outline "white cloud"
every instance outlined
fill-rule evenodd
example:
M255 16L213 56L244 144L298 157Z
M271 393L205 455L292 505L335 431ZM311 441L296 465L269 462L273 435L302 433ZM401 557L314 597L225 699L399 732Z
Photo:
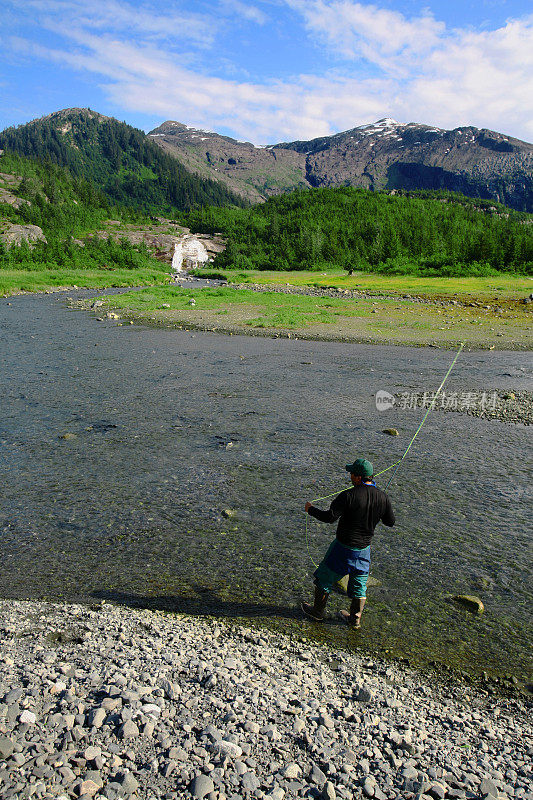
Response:
M479 127L490 127L507 132L516 131L516 135L526 138L533 136L533 17L520 21L511 21L496 31L478 32L457 31L430 54L420 75L412 80L406 88L405 102L417 109L424 110L438 123L449 125L473 124Z
M301 76L291 82L272 82L268 85L233 81L198 73L180 65L155 48L132 45L109 37L102 37L76 32L74 41L85 48L67 51L36 46L22 38L12 40L12 46L19 52L46 59L84 71L88 70L106 79L103 85L110 98L123 108L152 114L156 113L200 127L215 128L226 125L240 137L260 142L294 138L296 133L303 138L329 134L342 125L355 105L363 115L362 119L375 116L379 110L379 104L373 95L375 86L368 91L354 80L337 82L340 90L338 99L332 99L330 81L312 76Z
M220 77L199 56L195 40L163 42L165 25L175 12L170 5L150 19L148 34L141 35L146 6L138 7L128 31L126 20L130 5L120 0L96 0L89 23L81 11L78 19L50 14L43 20L67 41L65 47L38 46L27 38L12 39L14 50L100 76L101 87L117 106L210 129L228 128L238 137L262 143L325 135L389 115L404 122L417 121L450 128L469 124L496 129L526 139L533 139L533 16L511 21L494 31L448 29L428 13L409 19L397 12L347 0L283 0L303 18L305 26L326 47L343 56L335 71L297 75L280 81L275 74L265 81ZM75 0L28 0L35 7L82 8ZM203 42L201 24L207 25L207 20L187 17ZM242 0L223 0L232 4L237 14ZM357 70L362 62L373 66L363 72Z
M130 36L139 34L148 39L160 40L179 39L199 46L212 44L214 38L213 21L200 14L183 13L177 8L176 3L169 2L162 11L161 7L148 3L141 4L128 2L124 0L91 0L90 6L83 0L9 0L14 7L38 15L39 25L50 30L87 30L119 32Z
M428 11L420 16L408 19L401 13L370 4L354 3L349 0L336 0L330 3L323 0L286 0L287 4L302 15L308 29L330 48L333 53L349 59L364 59L381 67L391 63L391 58L400 57L404 65L406 58L411 63L415 57L428 52L439 40L445 30L445 24L437 21ZM398 68L401 64L396 63L394 67Z
M507 131L526 138L533 136L533 15L509 21L499 29L481 31L448 28L428 12L410 19L398 12L348 0L285 0L286 4L301 15L308 30L334 55L356 62L364 61L378 68L378 74L391 82L385 92L381 83L382 114L449 127L470 124Z
M239 18L256 23L263 26L268 20L267 15L259 8L241 0L221 0L220 4L223 11L232 15L235 15Z

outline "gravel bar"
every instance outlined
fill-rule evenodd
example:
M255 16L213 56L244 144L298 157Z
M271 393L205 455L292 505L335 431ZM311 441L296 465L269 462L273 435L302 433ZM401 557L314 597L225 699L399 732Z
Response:
M452 404L448 398L448 404L441 405L438 400L433 410L459 413L488 420L496 420L511 424L521 424L529 426L533 424L533 391L508 390L504 391L492 389L483 393L478 392L474 389L462 391L458 400ZM427 409L432 399L424 401L422 397L418 397L409 407L409 410L420 410ZM410 393L395 394L395 400L401 408L403 402ZM461 397L466 399L472 398L468 405L461 404ZM482 394L486 396L483 400Z
M469 798L533 800L531 781L533 741L527 700L498 698L465 686L446 687L407 667L309 644L308 640L202 619L103 604L95 607L24 601L0 601L0 788L2 800L27 797L94 800L197 798L212 800L307 798L364 798L407 800Z
M519 308L532 302L531 298L524 299L522 298L475 300L471 296L457 297L435 296L404 293L388 293L384 291L375 291L360 289L344 289L339 287L301 286L289 284L278 284L238 283L226 282L229 287L236 289L246 289L258 292L275 292L283 294L325 297L340 299L367 299L379 301L388 300L401 301L446 307L470 307L499 313L503 313L505 307L514 309Z

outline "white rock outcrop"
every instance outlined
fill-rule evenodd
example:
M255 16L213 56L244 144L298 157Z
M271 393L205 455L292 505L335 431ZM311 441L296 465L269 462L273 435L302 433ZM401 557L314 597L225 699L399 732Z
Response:
M8 225L10 226L0 232L0 240L8 248L14 245L20 246L23 241L27 241L30 245L34 242L40 241L47 242L46 238L41 228L34 225Z

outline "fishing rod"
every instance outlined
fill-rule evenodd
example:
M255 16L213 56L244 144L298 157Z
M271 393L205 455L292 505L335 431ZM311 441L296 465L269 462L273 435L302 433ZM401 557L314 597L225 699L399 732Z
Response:
M386 491L399 470L402 463L409 452L414 442L421 430L430 412L434 407L437 400L459 356L466 343L462 342L440 385L434 395L418 427L401 458L388 467L375 474L374 478L384 474L394 468L394 470L385 488ZM310 552L308 530L308 515L306 512L305 531L306 544L309 557L314 566L319 568L312 557ZM317 498L310 502L313 503L328 499L339 494L339 490L331 494ZM353 487L345 487L348 489Z

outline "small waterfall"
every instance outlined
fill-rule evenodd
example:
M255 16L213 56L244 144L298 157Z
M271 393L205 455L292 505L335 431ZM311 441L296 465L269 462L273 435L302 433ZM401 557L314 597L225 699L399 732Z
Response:
M181 242L174 244L174 252L171 267L173 272L178 273L183 272L183 246Z

